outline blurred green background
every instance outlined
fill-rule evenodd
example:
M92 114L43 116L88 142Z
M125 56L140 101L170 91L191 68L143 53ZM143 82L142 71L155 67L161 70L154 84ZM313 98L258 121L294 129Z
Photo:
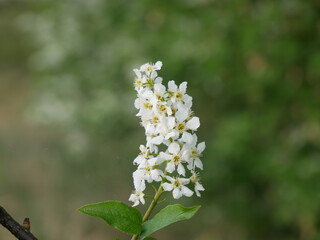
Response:
M79 213L75 210L84 204L114 199L126 202L133 188L131 175L135 168L132 163L145 139L133 106L135 92L132 85L134 76L132 69L146 62L161 60L164 64L160 74L166 80L187 81L189 94L195 99L193 109L202 122L198 135L200 141L206 141L207 148L203 158L205 169L202 173L202 182L206 189L201 199L194 197L180 201L187 206L201 204L202 208L192 220L176 224L155 234L158 239L174 240L307 240L320 239L320 2L316 0L272 0L268 1L248 0L189 0L163 1L51 0L36 1L0 0L0 203L19 221L30 216L32 231L38 238L47 240L112 239L118 236L127 239L124 235L113 230L102 221ZM5 228L0 227L0 240L14 239Z

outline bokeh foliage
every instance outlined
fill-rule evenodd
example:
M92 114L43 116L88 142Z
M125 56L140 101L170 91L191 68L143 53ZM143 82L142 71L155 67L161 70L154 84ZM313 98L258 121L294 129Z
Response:
M18 18L17 23L22 30L28 33L35 49L28 60L33 74L32 97L26 112L27 118L42 128L48 129L59 136L52 139L48 153L51 159L57 159L61 177L67 184L55 193L63 195L62 200L71 202L74 196L84 201L86 195L103 197L110 196L125 201L130 190L132 168L130 163L137 153L138 145L144 142L142 129L138 123L133 106L134 95L131 69L149 61L163 60L164 66L160 73L165 80L188 81L188 94L193 95L195 112L201 121L198 137L208 143L203 160L205 167L202 181L206 189L201 200L204 210L200 211L197 221L190 222L187 229L182 226L170 229L172 235L163 235L163 239L215 239L280 239L315 239L320 227L320 1L288 0L266 1L241 0L235 1L188 0L136 1L71 0L59 1L49 0L34 4ZM79 180L84 189L77 187ZM200 200L193 198L194 204Z

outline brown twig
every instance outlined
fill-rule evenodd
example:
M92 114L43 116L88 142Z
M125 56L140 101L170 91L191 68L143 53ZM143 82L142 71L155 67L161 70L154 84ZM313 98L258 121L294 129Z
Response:
M0 224L1 224L11 232L17 239L22 240L37 240L37 238L30 232L13 219L6 211L1 205L0 207Z

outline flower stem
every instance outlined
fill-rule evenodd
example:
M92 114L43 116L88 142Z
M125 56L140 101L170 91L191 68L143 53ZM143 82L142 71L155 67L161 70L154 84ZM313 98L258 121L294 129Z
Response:
M157 204L160 197L164 191L162 186L161 184L157 191L155 195L153 200L147 210L144 216L143 217L142 222L143 222L147 221L151 213ZM139 236L140 235L132 235L134 236L130 239L133 240L137 240Z
M161 184L157 192L156 193L154 198L146 212L143 218L142 222L143 222L147 221L152 211L157 204L158 202L158 200L163 192L163 189Z

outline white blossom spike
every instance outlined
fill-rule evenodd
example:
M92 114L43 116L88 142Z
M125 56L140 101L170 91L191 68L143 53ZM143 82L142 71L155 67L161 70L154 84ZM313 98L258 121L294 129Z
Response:
M187 82L182 82L179 86L173 80L169 81L167 87L162 84L163 79L159 76L157 71L162 68L162 62L158 60L155 64L151 63L144 64L139 68L134 69L135 76L134 87L137 92L137 98L134 103L135 108L138 109L137 115L141 120L141 125L144 127L146 136L146 145L140 145L140 154L134 159L133 163L137 166L137 170L133 172L134 192L129 196L129 201L133 201L133 206L137 206L140 203L145 204L144 191L148 183L157 182L161 181L161 185L165 191L172 191L173 198L178 199L183 196L190 197L195 193L199 197L204 188L199 181L199 174L194 171L203 169L203 165L200 159L205 148L205 142L197 144L197 137L195 133L200 126L200 119L194 115L191 109L192 105L192 97L187 94ZM189 185L193 185L194 191L190 190Z

